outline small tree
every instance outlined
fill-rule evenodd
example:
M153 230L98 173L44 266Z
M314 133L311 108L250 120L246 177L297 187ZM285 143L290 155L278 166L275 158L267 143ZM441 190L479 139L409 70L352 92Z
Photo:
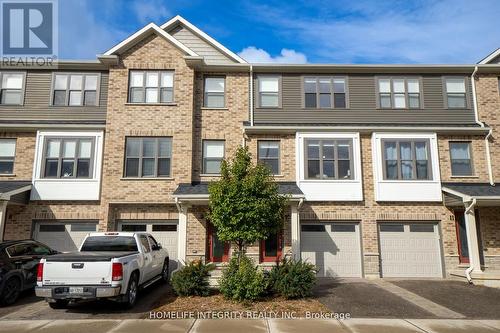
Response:
M218 237L221 241L233 242L238 246L239 256L247 244L267 238L272 234L278 232L282 227L287 197L279 194L278 187L268 168L262 164L252 165L251 156L247 147L240 146L231 162L222 161L221 170L221 179L209 185L210 202L209 207L209 219L216 228Z

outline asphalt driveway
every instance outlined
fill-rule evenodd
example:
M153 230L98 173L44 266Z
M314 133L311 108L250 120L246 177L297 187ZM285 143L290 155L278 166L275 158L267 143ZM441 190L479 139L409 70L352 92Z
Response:
M434 302L464 315L468 318L475 319L500 319L500 288L492 288L483 286L471 285L465 282L448 280L399 280L390 282L398 286L430 300Z
M341 281L330 279L320 279L314 290L314 295L333 312L350 313L351 318L437 318L433 314L375 285L369 281L361 279L351 280L346 279Z
M31 320L86 319L124 319L147 318L150 311L170 300L169 296L172 292L171 287L159 281L141 292L134 308L126 310L121 307L118 303L110 301L95 301L76 304L70 304L67 309L51 309L44 300L35 296L33 292L30 292L25 295L14 305L5 307L0 307L0 320Z

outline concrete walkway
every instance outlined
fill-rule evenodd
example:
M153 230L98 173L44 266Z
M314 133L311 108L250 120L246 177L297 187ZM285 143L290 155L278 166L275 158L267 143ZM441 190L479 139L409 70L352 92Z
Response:
M417 306L433 314L438 317L445 318L461 319L466 318L463 314L453 311L426 298L420 296L410 291L395 285L386 280L379 279L371 281L373 283L387 291L388 291Z
M217 320L201 320L189 319L167 320L148 320L131 319L127 320L60 320L50 321L42 320L20 321L0 321L0 333L23 333L30 332L53 333L125 333L148 332L171 332L208 333L233 332L244 333L251 332L274 333L282 332L347 333L373 333L377 332L390 333L460 333L464 332L477 333L500 333L500 321L476 320L406 319L349 319L341 321L332 319L318 320L294 319L296 320L276 319L261 320L255 319Z

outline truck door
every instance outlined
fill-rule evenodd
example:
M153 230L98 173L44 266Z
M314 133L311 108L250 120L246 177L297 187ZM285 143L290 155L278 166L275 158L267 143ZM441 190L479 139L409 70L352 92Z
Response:
M144 265L142 271L142 277L140 283L141 284L149 280L153 277L153 260L151 248L148 239L146 235L139 235L139 239L144 260Z

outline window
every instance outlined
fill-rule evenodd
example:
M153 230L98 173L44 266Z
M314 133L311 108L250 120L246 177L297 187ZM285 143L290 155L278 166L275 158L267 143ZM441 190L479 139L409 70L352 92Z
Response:
M432 179L431 171L429 147L429 140L383 140L384 168L384 179L389 180L427 180Z
M15 155L16 139L0 139L0 174L13 174L14 166Z
M1 75L0 104L5 105L21 105L22 103L23 88L24 78L24 73L9 73L5 72L0 74Z
M204 107L211 108L225 108L225 77L205 77L204 82Z
M221 163L224 157L224 141L218 140L204 140L203 143L203 174L220 174L220 169Z
M170 177L171 173L172 139L168 137L130 137L126 139L125 168L125 177L142 177L147 178Z
M152 225L152 231L155 232L173 232L177 231L177 225L173 224L156 224Z
M383 232L404 232L404 225L402 224L380 224L380 231Z
M45 147L43 161L43 170L42 174L44 178L91 178L92 172L94 144L93 138L47 138L45 142Z
M434 225L432 224L410 224L410 232L434 232Z
M259 76L258 81L259 103L260 107L267 107L276 108L280 106L279 95L280 77L276 76L270 77L272 76Z
M447 78L445 85L446 86L447 102L448 108L466 108L466 95L465 82L465 78Z
M278 175L280 171L280 141L258 141L258 161L263 164L267 166L274 175Z
M149 253L151 250L150 245L148 241L148 239L146 235L139 235L139 238L142 250L145 253Z
M418 78L380 78L378 81L379 103L379 108L393 108L400 109L409 108L411 109L420 108L420 82Z
M450 142L450 152L452 175L455 176L472 176L473 174L471 154L471 142Z
M301 231L304 232L325 232L326 230L325 225L321 224L302 224L301 227Z
M352 164L352 140L318 139L308 139L305 141L306 169L306 179L353 179Z
M159 250L158 244L156 240L151 236L148 235L148 239L150 243L151 247L152 250L155 251Z
M94 106L98 105L98 99L97 95L98 91L99 74L55 74L54 77L52 103L55 106Z
M130 71L129 86L129 103L171 103L174 101L173 96L174 71L137 71Z
M306 77L304 80L304 106L307 108L333 108L346 108L346 79L342 77Z
M146 224L123 224L121 227L121 231L126 232L146 232L147 227Z

